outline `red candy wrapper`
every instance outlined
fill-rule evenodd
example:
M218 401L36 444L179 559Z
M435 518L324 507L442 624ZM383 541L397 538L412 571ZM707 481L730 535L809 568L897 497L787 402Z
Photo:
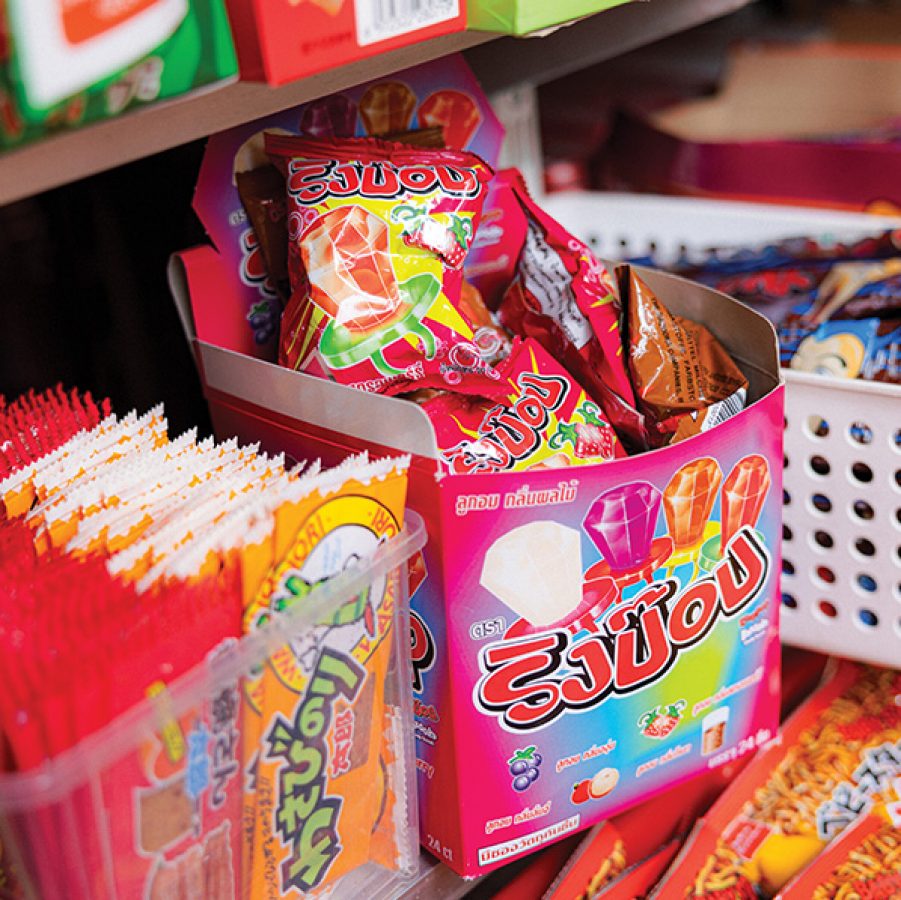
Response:
M580 383L631 450L647 449L642 416L637 412L635 396L626 368L620 336L621 311L615 283L607 269L581 241L577 240L533 201L519 172L507 170L498 174L493 190L493 201L503 213L499 239L492 244L490 254L483 249L476 264L492 268L485 255L516 260L512 276L501 297L498 312L501 323L515 335L533 338Z
M476 330L460 306L462 266L477 226L491 169L476 156L459 151L416 148L372 139L321 141L267 134L266 147L271 158L286 174L288 199L289 265L292 293L282 321L279 362L289 368L307 370L368 391L391 393L426 387L490 396L502 395L501 374L486 362L474 339Z
M614 431L599 408L567 373L537 342L527 339L517 344L504 364L508 396L501 402L446 393L425 402L423 408L433 421L442 460L450 474L476 473L564 467L604 461L626 455Z

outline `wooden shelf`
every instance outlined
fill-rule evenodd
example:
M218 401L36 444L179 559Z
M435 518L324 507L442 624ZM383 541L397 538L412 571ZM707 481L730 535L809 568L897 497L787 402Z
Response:
M257 83L237 82L138 110L122 117L61 134L0 156L0 206L7 203L188 142L235 125L463 49L487 91L501 90L525 82L539 84L744 7L749 0L634 0L539 38L512 39L480 32L465 32L434 39L329 71L295 83L274 89Z

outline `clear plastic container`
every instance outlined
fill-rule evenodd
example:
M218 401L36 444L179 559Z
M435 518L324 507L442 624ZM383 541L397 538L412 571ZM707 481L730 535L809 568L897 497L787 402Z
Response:
M0 898L39 897L49 900L201 898L211 900L239 897L250 873L257 880L254 896L324 896L380 898L396 895L418 869L418 842L409 643L407 564L426 543L423 520L408 511L405 532L382 547L374 559L318 587L257 632L234 641L100 731L37 770L0 777ZM275 676L278 660L291 659L308 674L292 708L271 709L255 723L245 704L267 663ZM353 606L360 609L371 603L377 623L367 637L358 622L336 614ZM253 763L258 751L268 763L276 760L278 776L265 785ZM366 667L377 651L386 654L377 680ZM246 839L251 822L268 836L252 845ZM246 813L250 797L250 810L272 809L272 815ZM348 831L356 821L369 823L371 828ZM291 868L274 863L288 852ZM9 882L10 866L19 885Z

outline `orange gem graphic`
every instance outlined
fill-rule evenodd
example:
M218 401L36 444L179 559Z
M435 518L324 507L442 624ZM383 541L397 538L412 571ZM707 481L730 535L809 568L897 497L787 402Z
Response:
M326 213L308 233L303 242L302 255L314 302L340 325L351 331L362 332L381 327L400 312L401 301L389 251L389 227L384 221L357 205L335 209Z
M419 124L424 127L439 126L443 128L444 139L447 146L456 149L463 149L476 131L481 121L481 115L475 102L468 94L453 90L442 90L434 93L424 100L419 109Z
M771 478L768 464L765 458L755 454L741 459L732 470L723 485L721 500L722 526L722 545L724 549L740 528L746 526L755 527L771 484Z
M697 543L702 537L715 500L717 491L722 481L722 473L716 460L704 456L684 466L676 472L664 491L663 504L668 527L676 548L688 547Z
M400 82L382 82L369 88L360 100L359 111L369 135L379 135L391 132L408 130L416 104L416 97L406 85Z

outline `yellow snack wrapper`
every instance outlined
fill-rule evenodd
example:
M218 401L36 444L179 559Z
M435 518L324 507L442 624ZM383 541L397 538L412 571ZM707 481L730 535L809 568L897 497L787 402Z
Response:
M297 640L273 653L257 680L248 679L245 688L246 757L249 788L245 797L246 885L251 900L307 896L318 892L374 856L391 866L393 822L392 766L395 754L383 735L394 733L383 693L392 649L394 607L402 588L399 579L390 575L376 582ZM408 460L385 460L311 480L310 492L275 517L283 528L288 520L296 527L289 552L264 581L245 615L245 629L259 627L275 612L302 602L314 588L372 555L403 528Z

